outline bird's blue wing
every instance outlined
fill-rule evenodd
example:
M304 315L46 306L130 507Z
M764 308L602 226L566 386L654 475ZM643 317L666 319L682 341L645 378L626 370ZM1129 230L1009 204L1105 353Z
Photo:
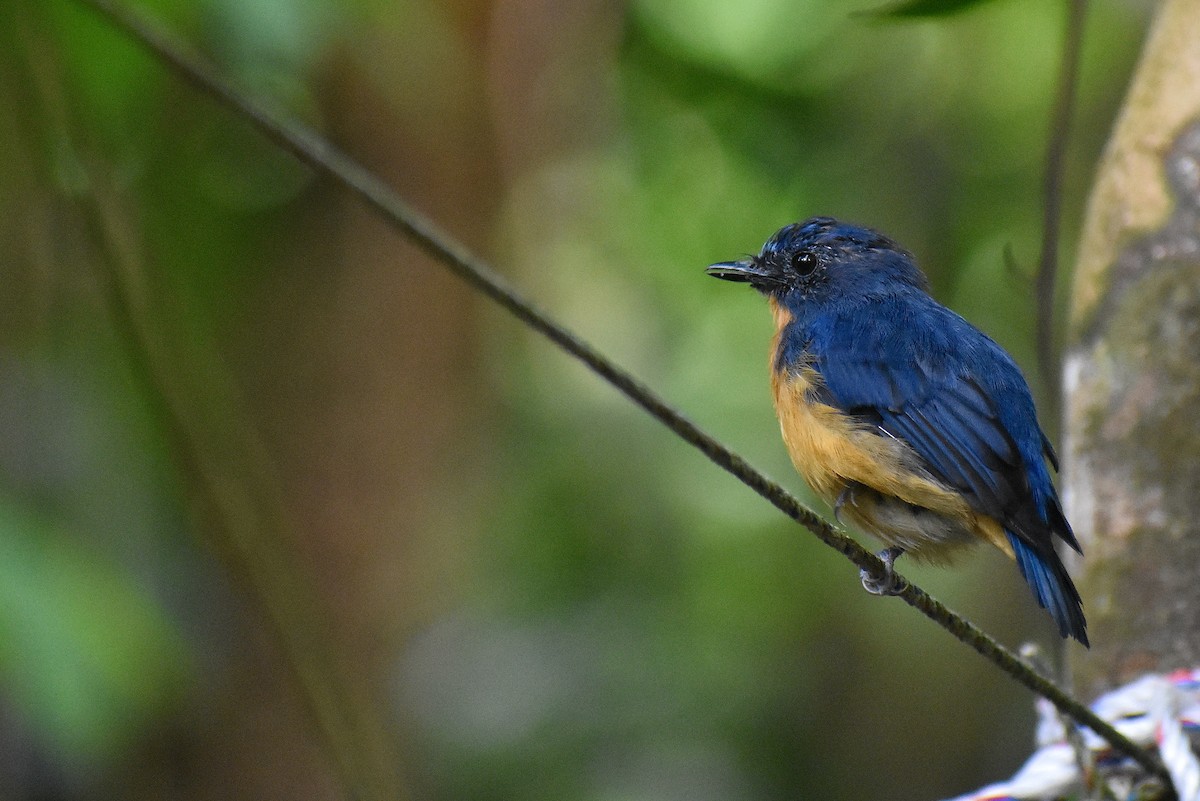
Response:
M961 492L974 509L997 520L1019 538L1040 550L1052 547L1051 532L1078 550L1077 542L1064 516L1044 459L1053 455L1038 424L1031 396L1017 366L999 346L960 317L922 295L878 300L868 309L858 308L851 314L831 314L813 322L805 332L805 349L823 378L825 401L911 445L934 477Z
M911 446L932 476L959 491L973 508L1002 524L1020 570L1040 605L1049 611L1063 634L1088 642L1080 597L1053 548L1055 535L1079 552L1079 545L1064 514L1045 462L1057 460L1037 421L1033 401L1019 368L999 346L956 314L923 295L876 299L869 308L859 307L846 314L831 313L808 322L780 352L781 358L800 353L823 378L819 399Z

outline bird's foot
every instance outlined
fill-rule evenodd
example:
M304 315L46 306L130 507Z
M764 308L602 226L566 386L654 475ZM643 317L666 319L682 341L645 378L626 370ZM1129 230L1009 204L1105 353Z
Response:
M896 546L881 551L876 555L883 563L884 568L881 574L865 568L860 569L860 579L864 588L870 593L876 595L897 595L903 592L908 586L906 581L894 572L894 561L905 552Z
M840 492L833 506L833 514L836 521L840 524L844 521L841 520L841 511L844 505L848 502L854 504L854 491L857 485L850 483Z

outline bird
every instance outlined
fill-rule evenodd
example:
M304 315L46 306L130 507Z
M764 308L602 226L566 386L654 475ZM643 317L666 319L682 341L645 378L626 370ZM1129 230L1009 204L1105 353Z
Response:
M967 546L985 540L1013 559L1039 605L1048 611L1060 633L1090 648L1081 598L1054 546L1057 539L1082 555L1082 550L1066 517L1047 465L1060 469L1056 453L1040 425L1029 386L1015 360L990 337L931 296L928 281L911 253L877 230L828 217L816 217L778 229L756 256L707 266L708 276L748 284L766 297L776 326L770 350L770 384L783 439L794 466L818 496L831 505L835 518L883 541L883 573L862 570L863 587L876 594L899 594L905 586L892 569L900 555L942 565Z

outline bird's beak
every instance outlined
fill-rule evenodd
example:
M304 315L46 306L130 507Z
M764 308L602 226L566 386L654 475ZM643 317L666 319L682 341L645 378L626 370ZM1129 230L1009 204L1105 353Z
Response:
M720 279L737 282L754 282L763 283L772 281L773 277L753 259L745 259L740 261L730 262L725 262L713 264L706 268L706 274Z

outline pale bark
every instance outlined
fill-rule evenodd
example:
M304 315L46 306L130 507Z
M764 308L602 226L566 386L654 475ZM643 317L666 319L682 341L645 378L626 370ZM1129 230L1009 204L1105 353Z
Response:
M1200 299L1200 0L1166 0L1159 11L1100 169L1088 209L1074 285L1069 346L1065 366L1064 486L1067 510L1087 556L1076 564L1090 626L1092 650L1073 652L1072 667L1077 688L1084 698L1148 671L1163 671L1200 664Z

